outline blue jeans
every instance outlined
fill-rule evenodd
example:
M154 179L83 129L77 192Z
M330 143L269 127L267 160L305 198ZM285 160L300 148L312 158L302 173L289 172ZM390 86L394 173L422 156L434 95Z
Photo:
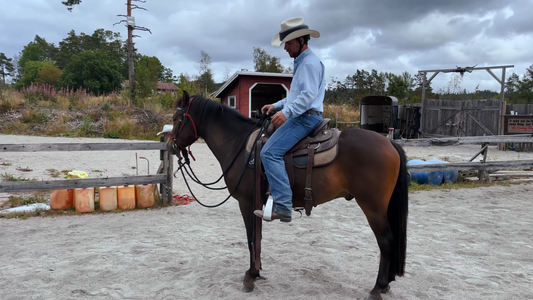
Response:
M289 119L272 134L262 149L260 154L270 186L271 195L274 201L273 211L277 213L286 216L292 216L292 191L290 185L283 158L284 154L305 137L310 134L315 127L322 119L322 113L306 113L296 118Z

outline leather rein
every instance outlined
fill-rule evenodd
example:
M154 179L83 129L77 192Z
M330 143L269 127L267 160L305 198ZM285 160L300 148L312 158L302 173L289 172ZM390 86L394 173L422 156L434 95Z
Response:
M188 155L191 155L194 161L196 161L190 149L191 145L198 140L197 130L194 122L189 112L193 98L191 98L183 116L178 125L178 130L175 138L168 132L169 139L173 140L172 147L178 159L178 169L172 174L176 178L177 171L181 171L182 176L189 191L193 198L202 206L208 208L215 208L227 202L229 199L237 189L243 177L247 165L250 161L252 155L249 156L244 166L244 168L235 187L228 197L219 203L214 205L208 205L201 202L193 193L185 175L186 172L192 181L210 190L222 190L228 187L210 187L219 182L229 171L243 150L250 136L259 123L262 123L261 129L254 142L251 153L255 149L256 143L261 137L269 122L263 122L270 116L263 115L251 129L239 150L228 167L223 172L221 176L215 181L208 183L203 183L196 175L192 169ZM183 131L188 120L190 120L194 133L189 126L189 131L194 134L195 140L188 147L180 145L177 141L178 135ZM178 107L177 110L184 111L182 107Z

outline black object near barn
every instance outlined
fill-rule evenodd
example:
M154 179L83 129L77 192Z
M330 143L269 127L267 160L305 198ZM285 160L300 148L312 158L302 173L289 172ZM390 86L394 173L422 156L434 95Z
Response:
M384 135L388 134L390 128L394 129L394 139L400 138L400 132L398 115L398 99L392 96L366 96L361 99L360 110L360 128L375 131Z

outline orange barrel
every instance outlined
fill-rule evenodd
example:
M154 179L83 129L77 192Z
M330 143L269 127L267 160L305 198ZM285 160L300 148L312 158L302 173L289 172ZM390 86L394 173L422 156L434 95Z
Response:
M148 208L154 206L155 202L155 192L157 192L156 187L156 185L152 184L149 184L145 185L137 185L135 186L136 192L136 204L137 208Z
M117 188L117 201L118 209L125 210L134 209L136 204L135 197L135 186L120 186L118 187Z
M63 190L56 190L52 191L50 198L50 205L51 209L58 209L62 210L65 209L69 209L73 207L72 191L70 190L65 189Z
M118 187L115 186L111 187L99 187L98 190L100 206L100 210L107 211L113 210L117 209L117 188Z
M76 211L79 213L83 213L92 212L94 211L94 188L77 188L73 190L73 197L75 204Z

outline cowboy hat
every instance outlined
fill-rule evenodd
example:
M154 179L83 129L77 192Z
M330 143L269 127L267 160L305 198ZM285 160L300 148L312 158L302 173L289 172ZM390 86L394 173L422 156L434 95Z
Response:
M314 38L318 38L320 35L319 31L309 29L309 28L305 23L303 18L292 18L287 20L286 20L281 23L281 29L279 33L274 36L271 43L274 47L278 48L284 43L290 40L307 35L309 35Z

